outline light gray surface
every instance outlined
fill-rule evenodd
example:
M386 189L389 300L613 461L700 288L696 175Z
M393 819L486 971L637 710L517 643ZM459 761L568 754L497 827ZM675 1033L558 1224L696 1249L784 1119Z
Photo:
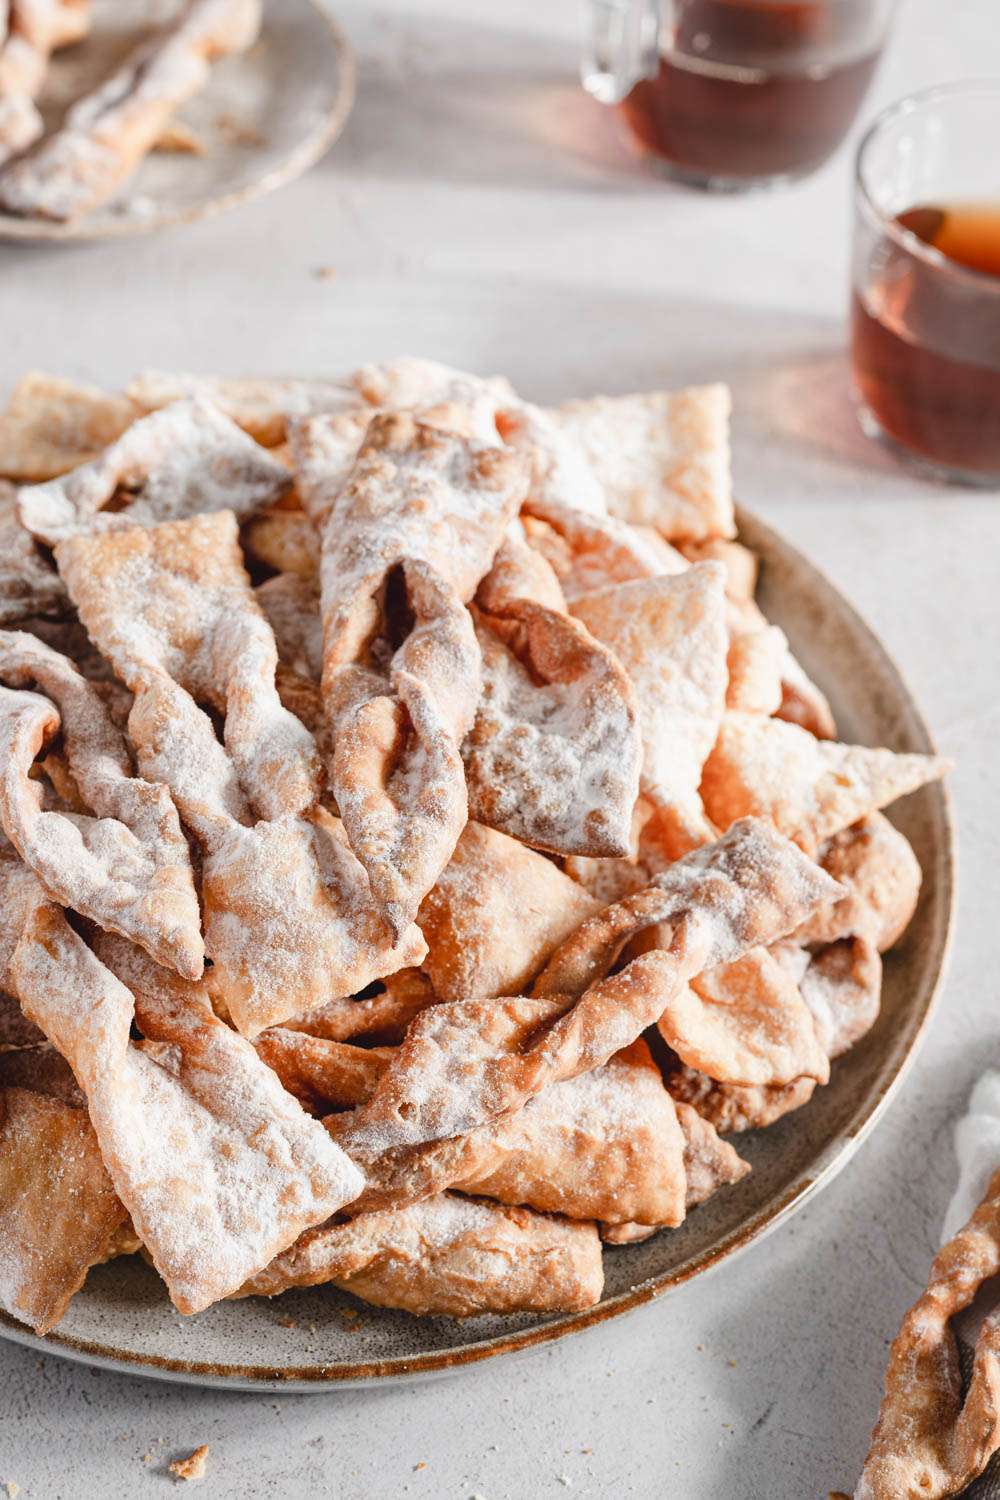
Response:
M647 180L613 139L609 122L573 88L576 0L513 0L491 7L465 0L339 8L361 55L360 99L342 141L310 176L270 199L214 222L123 245L0 250L0 388L30 365L113 382L140 365L324 373L403 348L506 373L540 398L721 377L734 386L738 494L826 567L899 659L944 748L955 756L960 837L960 920L950 982L918 1066L887 1118L835 1185L768 1241L703 1285L548 1351L421 1387L321 1397L225 1396L98 1374L0 1343L0 1474L33 1500L93 1493L107 1500L167 1492L166 1461L204 1441L211 1445L204 1495L458 1500L613 1494L686 1500L804 1500L854 1483L877 1402L887 1341L925 1274L952 1179L950 1127L980 1066L1000 1060L994 950L1000 785L995 744L1000 718L996 654L1000 512L996 496L944 490L909 477L857 435L847 400L842 325L848 251L849 161L845 152L811 182L778 196L711 200ZM900 27L875 92L880 101L940 77L1000 72L1000 41L993 0L904 0Z

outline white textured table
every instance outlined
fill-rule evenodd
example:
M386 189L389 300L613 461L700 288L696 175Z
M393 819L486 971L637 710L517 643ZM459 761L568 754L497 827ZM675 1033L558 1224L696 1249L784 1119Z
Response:
M917 1066L886 1119L839 1179L783 1229L714 1276L632 1316L532 1356L427 1385L320 1397L223 1395L90 1371L0 1342L0 1475L33 1500L94 1494L108 1500L167 1492L166 1461L204 1441L211 1446L205 1495L453 1500L617 1495L695 1500L804 1500L854 1483L879 1396L886 1345L926 1271L952 1176L951 1124L979 1067L1000 1058L995 893L1000 856L1000 668L1000 497L939 489L907 476L857 434L848 404L843 346L850 207L848 151L806 185L772 196L714 200L649 181L613 139L610 122L575 87L575 0L416 0L369 6L339 7L361 55L360 99L343 140L305 180L258 204L205 225L113 246L0 249L0 389L32 365L111 383L140 367L333 373L362 360L407 350L510 375L523 391L541 399L722 377L734 387L737 493L825 566L901 662L945 750L955 755L960 841L960 918L950 981ZM995 0L904 0L900 26L877 85L876 104L938 78L1000 72Z

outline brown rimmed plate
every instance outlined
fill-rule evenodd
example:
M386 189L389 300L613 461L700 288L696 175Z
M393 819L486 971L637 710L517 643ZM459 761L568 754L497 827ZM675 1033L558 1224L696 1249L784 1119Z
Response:
M340 1384L368 1384L448 1372L509 1352L539 1346L636 1308L713 1269L780 1224L845 1165L899 1088L926 1025L946 962L953 900L953 833L947 791L939 784L923 788L890 813L916 849L925 876L918 911L903 941L885 959L882 1014L871 1034L835 1066L831 1081L806 1107L765 1131L740 1137L740 1150L754 1166L751 1175L695 1211L680 1230L663 1232L643 1244L605 1251L606 1290L600 1303L585 1313L551 1317L488 1317L471 1320L423 1319L363 1305L345 1293L319 1288L219 1305L187 1320L172 1308L155 1273L135 1256L93 1270L61 1324L43 1340L0 1313L0 1334L47 1352L114 1369L172 1380L248 1389L321 1390ZM894 664L873 634L824 575L760 521L745 512L739 516L742 537L763 559L760 602L770 618L782 626L807 670L829 694L844 739L912 751L933 751L930 734Z
M181 106L177 119L192 130L204 149L202 155L153 151L113 202L69 224L0 214L0 239L36 241L97 239L144 233L205 218L263 196L306 172L340 134L355 98L355 66L352 48L321 0L264 0L261 34L252 49L215 64L205 89ZM96 86L157 23L176 12L178 0L156 0L143 7L122 5L119 0L93 0L93 29L82 42L54 55L39 104L48 127L57 126L68 104Z

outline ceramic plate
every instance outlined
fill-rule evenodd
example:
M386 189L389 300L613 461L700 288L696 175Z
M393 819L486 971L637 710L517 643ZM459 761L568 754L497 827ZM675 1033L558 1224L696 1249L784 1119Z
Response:
M173 1311L154 1272L137 1257L96 1268L57 1329L41 1340L0 1313L0 1332L40 1350L126 1371L181 1381L246 1388L316 1390L340 1383L365 1384L443 1372L557 1339L634 1308L714 1269L784 1220L844 1166L898 1088L926 1024L946 958L953 895L952 834L947 792L931 784L901 804L890 814L915 847L925 876L919 907L905 938L886 958L881 1017L869 1036L834 1066L831 1082L807 1106L765 1131L740 1137L739 1150L753 1164L752 1174L696 1210L680 1230L662 1232L642 1245L605 1251L606 1287L601 1303L580 1315L488 1317L464 1321L424 1319L368 1306L330 1288L289 1292L271 1302L255 1299L218 1305L189 1320ZM740 516L741 536L763 559L760 601L769 618L783 627L805 668L830 695L844 739L907 751L932 751L929 733L893 663L871 632L823 575L759 520L745 513Z
M0 238L35 240L93 239L141 233L200 219L254 199L296 178L314 164L342 129L354 99L355 75L353 54L345 38L321 4L308 0L264 0L262 31L257 43L244 54L223 59L213 67L207 87L181 107L176 118L193 131L205 149L202 155L153 152L113 202L72 224L0 215ZM145 7L123 6L119 0L93 0L93 31L79 44L54 55L40 104L48 126L56 125L69 105L110 73L153 24L176 12L176 0L159 0Z

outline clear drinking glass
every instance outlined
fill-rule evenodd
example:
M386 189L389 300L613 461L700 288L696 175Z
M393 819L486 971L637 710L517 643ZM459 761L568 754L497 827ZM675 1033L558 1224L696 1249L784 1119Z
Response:
M896 0L588 0L589 27L580 71L585 88L600 102L616 107L634 142L667 174L698 186L728 190L781 183L810 173L833 153L853 122L872 78L887 35Z
M942 478L1000 487L1000 182L996 154L1000 136L1000 82L984 81L939 86L902 100L879 115L859 146L856 169L852 304L852 364L860 417L866 431L915 456Z

